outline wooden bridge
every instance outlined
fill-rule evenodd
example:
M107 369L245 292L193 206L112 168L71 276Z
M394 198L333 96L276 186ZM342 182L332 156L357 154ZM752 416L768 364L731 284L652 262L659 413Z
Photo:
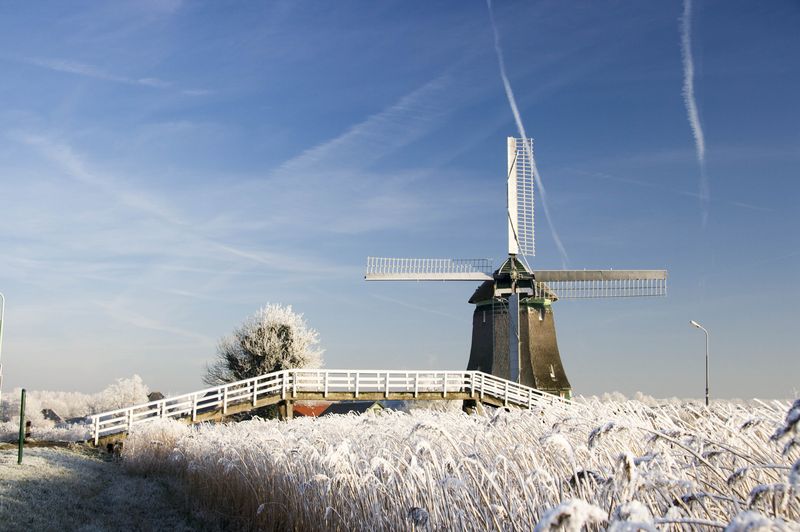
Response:
M306 369L294 369L275 372L186 394L92 415L92 434L95 445L108 438L124 436L132 426L157 419L172 418L191 423L221 420L228 416L268 405L280 404L285 418L291 418L295 401L318 400L338 401L367 400L471 400L495 406L574 408L574 404L560 397L479 371L337 370Z

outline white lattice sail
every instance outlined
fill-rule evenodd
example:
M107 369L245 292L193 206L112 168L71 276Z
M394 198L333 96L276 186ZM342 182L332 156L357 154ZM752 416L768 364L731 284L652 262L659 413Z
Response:
M492 259L443 259L421 258L400 258L368 257L365 280L437 280L480 281L492 279Z
M534 297L565 299L575 299L665 296L667 291L667 272L663 270L542 270L534 272Z
M508 165L507 203L508 209L508 232L509 254L522 254L528 256L535 256L534 219L534 186L535 182L533 152L533 138L520 139L507 137Z

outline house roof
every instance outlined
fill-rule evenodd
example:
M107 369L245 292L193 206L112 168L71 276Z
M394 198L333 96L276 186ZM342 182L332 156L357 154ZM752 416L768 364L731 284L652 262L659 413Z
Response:
M313 402L299 402L294 404L293 409L293 415L303 417L318 417L324 413L330 406L332 402L324 401L315 401Z

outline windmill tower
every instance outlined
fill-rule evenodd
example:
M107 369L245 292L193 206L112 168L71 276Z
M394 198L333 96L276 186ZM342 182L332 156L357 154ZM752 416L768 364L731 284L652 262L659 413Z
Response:
M365 278L369 281L420 281L425 280L482 282L468 301L474 304L472 342L467 370L479 370L545 391L566 397L571 396L571 388L562 364L556 338L552 304L558 300L617 297L666 296L667 271L663 270L533 270L526 259L535 255L534 224L534 175L532 139L519 139L508 137L507 142L508 168L507 193L508 258L493 272L491 259L450 259L368 258Z

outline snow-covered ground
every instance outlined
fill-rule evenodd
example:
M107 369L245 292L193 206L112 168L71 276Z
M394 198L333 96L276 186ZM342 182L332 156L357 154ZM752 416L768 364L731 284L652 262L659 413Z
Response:
M187 531L200 529L203 521L188 517L185 504L174 488L170 488L167 479L130 475L117 463L106 462L92 455L75 450L56 448L25 448L22 465L17 465L17 449L0 449L0 530L62 531L151 530Z
M649 406L639 401L595 401L569 415L549 410L523 411L501 409L482 416L446 411L383 412L372 415L296 419L288 422L254 420L237 424L189 426L166 420L139 426L124 445L123 462L130 471L161 474L180 481L192 501L224 513L236 528L323 530L465 529L470 530L579 530L584 523L617 530L677 529L681 525L704 529L757 530L800 530L800 400L789 413L787 404L742 404L717 402L708 410L696 403L673 403Z

